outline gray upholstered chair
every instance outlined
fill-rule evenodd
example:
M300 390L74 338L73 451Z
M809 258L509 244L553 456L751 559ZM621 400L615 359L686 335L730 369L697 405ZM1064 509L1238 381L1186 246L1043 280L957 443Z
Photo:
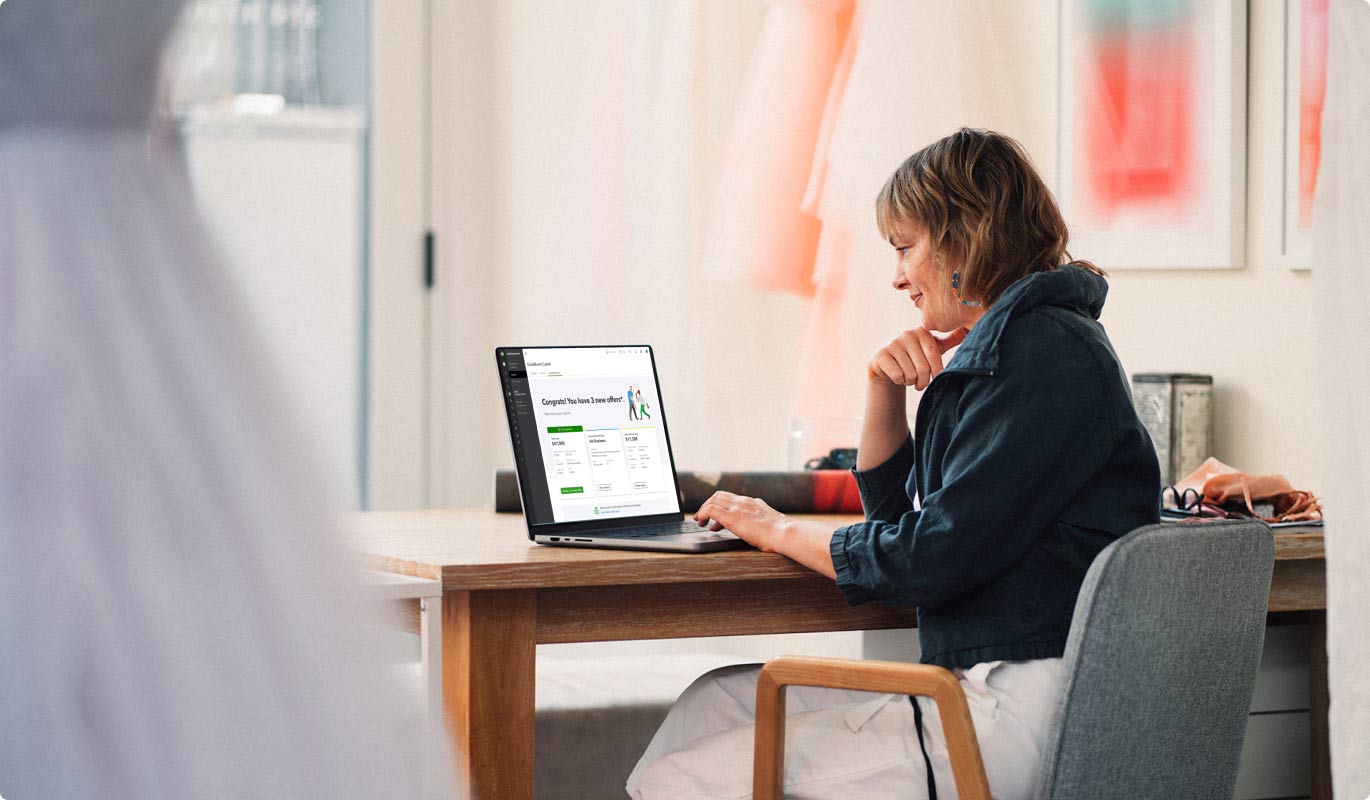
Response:
M1262 645L1274 552L1273 533L1261 522L1226 521L1193 525L1165 524L1140 528L1107 547L1091 565L1078 598L1065 655L1067 675L1054 720L1035 797L1044 800L1166 798L1231 798ZM764 667L758 687L754 798L779 798L783 771L784 685L812 685L931 696L938 705L960 800L988 800L990 795L965 698L954 676L943 668L924 665L782 658Z

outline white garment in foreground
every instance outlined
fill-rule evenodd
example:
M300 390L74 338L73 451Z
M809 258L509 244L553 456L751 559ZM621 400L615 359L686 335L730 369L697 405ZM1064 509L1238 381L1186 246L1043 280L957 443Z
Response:
M1363 525L1370 508L1370 376L1365 359L1370 350L1370 319L1364 307L1370 294L1370 228L1365 224L1370 212L1370 97L1366 87L1370 69L1370 5L1356 0L1337 0L1330 4L1326 103L1323 118L1323 148L1314 213L1314 285L1316 291L1324 487L1320 493L1329 520L1326 541L1328 675L1331 699L1329 722L1334 796L1354 800L1370 796L1370 682L1366 678L1366 665L1370 660L1370 544Z
M372 608L334 526L326 470L306 440L233 280L204 233L173 153L150 146L144 114L151 108L162 34L176 17L178 0L127 0L105 4L67 0L8 0L0 5L0 795L11 800L370 800L423 798L425 757L422 718L384 664Z
M798 686L788 687L784 794L788 799L817 800L864 797L926 799L926 770L915 729L913 710L906 696ZM751 795L755 694L759 665L738 665L708 672L688 688L673 707L627 782L628 794L637 800L675 800L747 798ZM1018 662L987 662L957 672L968 702L993 796L1001 800L1031 797L1048 731L1065 672L1061 658ZM940 718L930 698L918 698L924 713L924 738L933 766L939 800L953 800L957 797Z

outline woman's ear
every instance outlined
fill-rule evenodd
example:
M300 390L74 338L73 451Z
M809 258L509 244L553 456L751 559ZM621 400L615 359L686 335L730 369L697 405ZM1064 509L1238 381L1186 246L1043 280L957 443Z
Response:
M949 276L954 271L960 271L965 262L965 252L958 242L952 239L949 231L938 244L936 249L941 257L940 266L944 266Z

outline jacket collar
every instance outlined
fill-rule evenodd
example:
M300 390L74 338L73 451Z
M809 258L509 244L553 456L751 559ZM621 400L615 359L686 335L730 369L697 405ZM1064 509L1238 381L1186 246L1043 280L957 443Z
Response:
M1052 271L1032 273L1011 284L973 327L948 364L948 369L991 374L998 369L999 344L1009 320L1042 306L1058 306L1068 308L1097 320L1100 316L1109 286L1104 278L1080 267L1064 265Z

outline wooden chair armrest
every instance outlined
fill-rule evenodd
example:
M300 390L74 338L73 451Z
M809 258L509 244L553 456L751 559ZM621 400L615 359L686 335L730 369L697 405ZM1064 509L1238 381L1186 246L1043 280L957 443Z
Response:
M785 689L789 684L931 697L936 702L943 726L958 794L962 800L990 800L990 792L967 702L957 679L950 671L937 666L891 662L791 657L780 657L770 661L761 670L757 686L756 725L754 744L754 800L782 800L784 752Z

